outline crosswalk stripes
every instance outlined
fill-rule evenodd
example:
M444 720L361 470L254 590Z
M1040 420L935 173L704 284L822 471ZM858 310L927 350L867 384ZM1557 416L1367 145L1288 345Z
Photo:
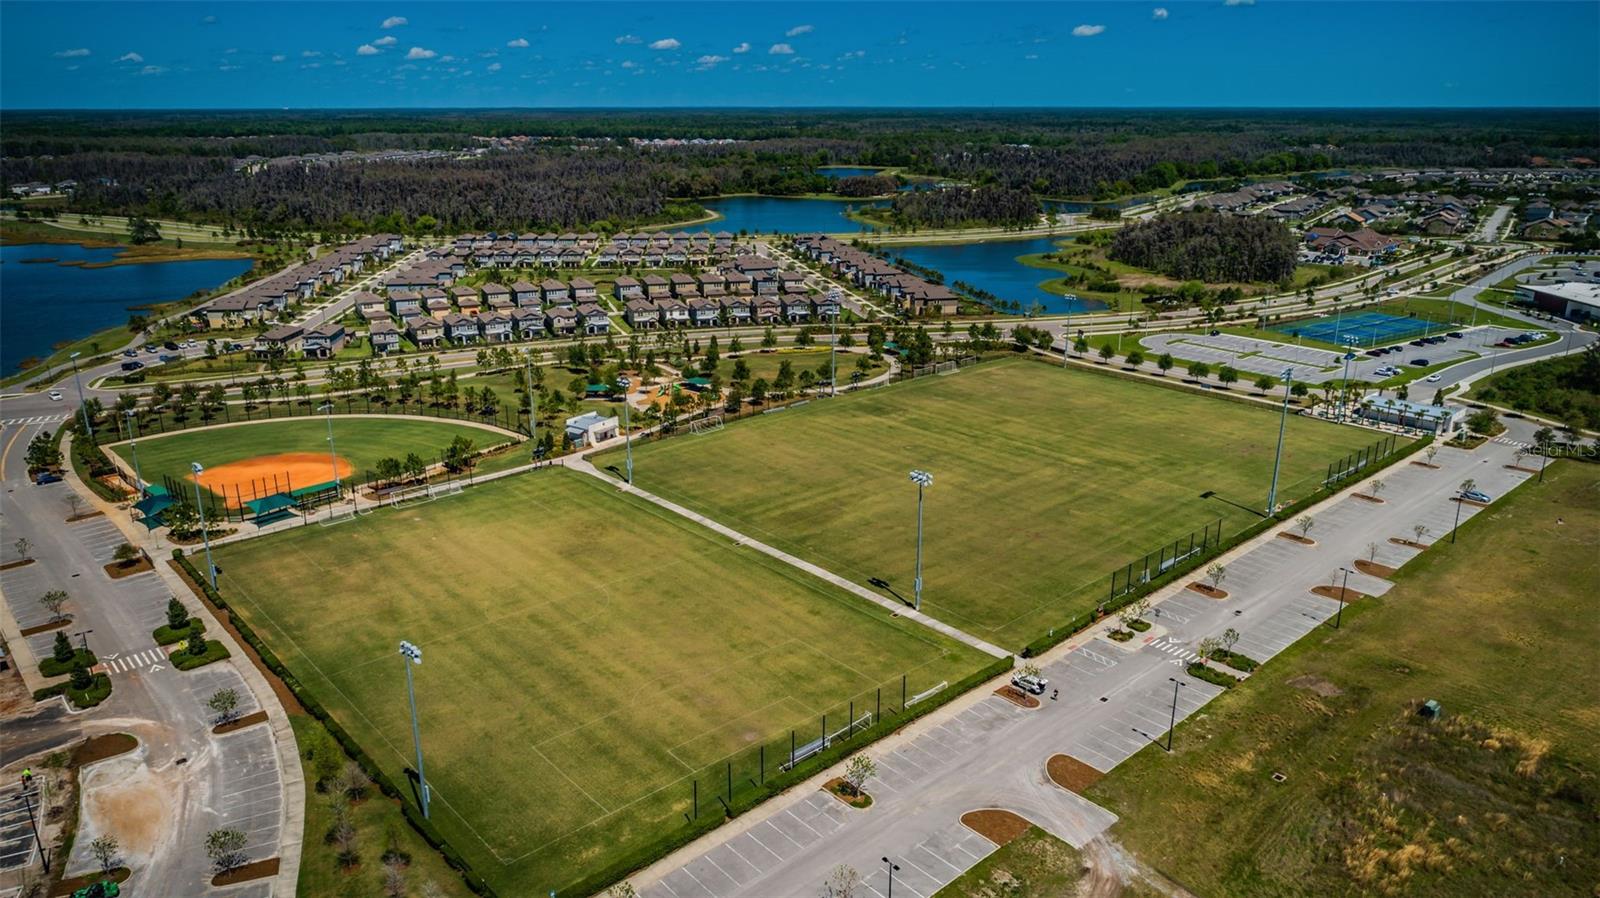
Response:
M145 667L151 667L167 659L166 653L160 648L125 654L120 654L114 657L103 658L102 663L108 673L125 673Z
M1531 449L1535 448L1534 444L1522 441L1510 439L1502 436L1491 438L1491 441L1502 444L1527 449Z
M33 416L24 418L15 418L0 420L0 427L8 426L53 423L66 420L68 415L62 412L61 414Z
M1199 655L1179 644L1169 641L1163 636L1150 643L1149 647L1174 656L1183 661L1195 661L1200 659Z

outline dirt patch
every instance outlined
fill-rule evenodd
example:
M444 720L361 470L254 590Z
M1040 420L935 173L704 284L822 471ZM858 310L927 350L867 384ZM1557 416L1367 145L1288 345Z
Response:
M1041 703L1037 697L1023 691L1012 685L1007 685L996 690L994 694L1023 708L1034 709L1040 707Z
M1278 538L1289 540L1303 545L1312 546L1316 546L1316 541L1294 533L1280 531L1276 534Z
M1229 594L1224 590L1197 581L1186 584L1186 588L1201 594L1209 598L1217 600L1226 599Z
M160 849L165 838L169 838L170 812L166 802L172 787L157 781L143 770L117 783L104 783L86 790L83 797L86 817L97 822L99 831L115 833L126 856L151 857Z
M1313 692L1320 696L1330 698L1344 694L1342 690L1330 681L1316 676L1307 674L1298 676L1287 680L1287 684L1293 687Z
M257 456L208 468L196 479L201 486L224 498L229 508L237 508L253 498L331 482L336 468L339 480L347 480L354 471L354 466L342 456L333 461L328 454L317 452L294 452Z
M865 809L871 806L873 801L870 795L864 791L857 792L841 777L836 777L824 784L823 790L841 802L853 808L860 809Z
M104 511L95 510L97 511L86 512L73 515L65 519L67 523L73 523L81 521L88 520L104 516Z
M280 863L278 857L265 860L249 863L224 874L218 874L212 878L212 885L219 887L275 876L278 872Z
M268 713L263 710L244 716L232 721L213 727L212 732L217 735L222 735L238 731L256 724L264 722L268 719Z
M1350 589L1325 585L1320 585L1311 589L1314 594L1324 597L1342 601L1349 603L1361 598L1366 598L1366 595Z
M1058 754L1051 757L1047 763L1047 772L1051 780L1057 785L1072 792L1080 794L1103 778L1104 774L1092 767L1068 755Z
M1413 540L1391 537L1388 541L1394 544L1416 549L1421 550L1428 549L1427 545Z
M1032 825L1028 820L1010 811L1001 809L984 809L968 812L962 815L961 821L964 825L998 845L1003 846L1023 835Z
M68 615L61 620L38 625L21 630L21 636L26 637L64 628L70 625L72 621L72 617Z
M108 879L120 884L126 882L133 872L127 867L117 867L108 876L97 872L86 874L62 880L53 887L50 894L53 898L63 898L78 890Z
M112 579L118 579L153 570L153 565L149 558L144 556L131 563L113 562L104 566L105 573Z
M1357 493L1352 493L1354 497L1373 504L1385 504L1385 500L1378 497L1367 494Z
M1387 579L1395 574L1396 568L1363 559L1358 559L1354 563L1357 570L1367 575Z
M1440 465L1422 461L1411 461L1410 464L1429 469L1436 470L1440 468Z
M188 587L197 600L209 608L222 627L229 633L245 655L265 679L287 713L292 715L307 713L298 698L277 675L266 666L252 645L245 640L233 624L230 613L219 608L209 601L204 592L188 575L187 571L173 560L168 560L169 566Z
M0 571L9 570L22 567L34 563L34 559L28 558L6 563L0 565Z
M104 760L133 751L138 745L137 739L131 735L123 733L113 733L93 737L80 744L73 752L71 763L78 767Z

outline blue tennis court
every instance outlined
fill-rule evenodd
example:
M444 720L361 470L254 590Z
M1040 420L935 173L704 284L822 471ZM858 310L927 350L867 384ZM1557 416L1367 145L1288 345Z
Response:
M1302 320L1274 326L1271 330L1293 337L1313 339L1332 344L1344 344L1348 339L1360 346L1367 347L1392 343L1451 330L1451 325L1417 317L1403 317L1374 312L1360 312L1339 316Z

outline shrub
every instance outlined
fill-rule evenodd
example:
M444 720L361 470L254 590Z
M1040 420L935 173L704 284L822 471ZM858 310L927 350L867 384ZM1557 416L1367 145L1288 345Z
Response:
M1200 663L1195 662L1187 665L1186 671L1189 675L1201 680L1226 688L1230 688L1240 682L1240 679Z

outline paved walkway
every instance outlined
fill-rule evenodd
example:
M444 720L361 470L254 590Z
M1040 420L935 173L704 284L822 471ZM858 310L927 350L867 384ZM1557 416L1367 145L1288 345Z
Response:
M1358 558L1400 567L1420 551L1390 542L1390 537L1412 539L1414 524L1428 527L1424 542L1446 538L1458 510L1465 521L1481 509L1458 505L1450 498L1466 476L1496 498L1532 475L1504 467L1514 459L1511 447L1491 442L1472 452L1442 448L1432 468L1403 461L1384 472L1384 502L1378 505L1345 493L1314 507L1313 547L1285 540L1270 532L1225 555L1227 599L1215 601L1176 583L1152 596L1152 630L1126 645L1106 639L1110 619L1046 654L1038 662L1061 698L1026 711L980 688L867 750L881 771L867 786L876 802L868 812L845 808L817 788L843 771L841 764L694 842L632 878L644 898L706 898L710 896L814 896L832 867L845 863L861 871L874 898L888 895L883 855L901 866L895 888L925 898L993 849L958 822L962 812L985 807L1010 808L1081 849L1115 822L1114 815L1053 784L1044 772L1048 757L1062 752L1104 772L1166 737L1170 719L1185 720L1224 690L1183 674L1200 640L1233 626L1242 635L1235 649L1264 662L1339 615L1339 602L1313 594L1312 587L1329 584ZM1384 580L1353 572L1350 590L1378 596L1391 586Z

